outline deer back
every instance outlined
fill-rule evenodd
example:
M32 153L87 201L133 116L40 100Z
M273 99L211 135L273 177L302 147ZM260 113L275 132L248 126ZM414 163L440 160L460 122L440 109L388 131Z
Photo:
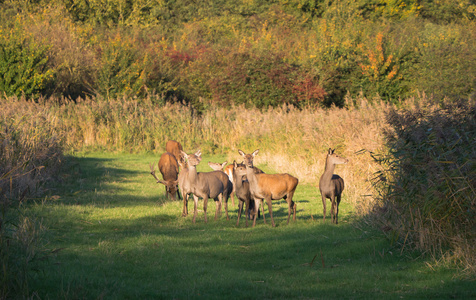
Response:
M270 195L273 200L280 199L291 192L295 190L298 184L298 179L291 175L286 173L282 174L269 174L259 173L254 175L257 180L256 185L257 183L256 193L253 189L253 193L260 196Z
M175 156L176 160L182 163L184 162L184 160L181 154L182 149L183 151L182 145L178 142L174 140L168 140L166 144L166 152L172 153Z
M173 181L177 180L179 172L179 166L177 161L175 157L172 153L167 152L162 154L158 163L158 166L161 173L165 181Z

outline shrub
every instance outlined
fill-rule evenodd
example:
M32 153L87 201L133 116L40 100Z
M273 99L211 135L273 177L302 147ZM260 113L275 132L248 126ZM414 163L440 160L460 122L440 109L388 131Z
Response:
M54 72L48 68L48 63L49 59L47 53L49 46L15 37L15 33L0 36L0 74L3 74L0 78L0 92L4 92L8 96L14 95L19 97L23 95L27 97L36 99L40 96L46 94L50 85L54 83Z
M237 105L243 104L260 108L275 107L285 104L290 104L301 107L318 103L323 100L326 93L315 76L301 67L287 63L283 55L274 53L267 52L259 54L251 53L231 53L227 58L221 62L221 66L210 80L209 84L212 97L214 102L227 106L233 103Z
M121 33L118 33L105 44L101 44L98 52L100 63L97 73L96 84L98 93L108 98L115 98L121 96L139 96L144 95L144 90L146 79L145 63L144 58L139 56L137 49L130 39L124 38Z
M381 193L380 198L381 202L375 211L382 219L385 227L396 235L404 246L435 254L449 250L459 260L466 259L466 267L475 268L476 223L476 107L472 101L458 101L447 101L439 105L425 101L417 104L413 108L401 111L393 110L388 114L388 120L393 129L387 133L389 153L379 160L386 166L376 178L376 183Z

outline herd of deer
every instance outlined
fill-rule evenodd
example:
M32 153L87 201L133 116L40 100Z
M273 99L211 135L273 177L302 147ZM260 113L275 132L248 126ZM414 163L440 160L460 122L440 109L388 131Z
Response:
M263 219L265 224L264 201L266 201L272 225L275 226L272 211L272 200L286 199L288 206L288 225L292 211L294 222L296 218L296 204L292 199L299 181L296 177L286 173L280 174L267 174L254 166L253 161L259 150L248 155L239 149L238 153L243 157L243 162L238 164L235 160L230 166L225 162L221 164L209 162L209 166L215 171L208 172L197 172L196 166L201 162L201 154L200 150L193 154L188 154L184 152L180 143L171 140L166 143L166 152L162 154L158 163L159 170L164 180L159 180L155 174L154 164L150 165L151 173L157 182L165 185L167 196L176 201L176 193L183 202L182 216L188 216L188 201L189 195L193 195L194 203L194 209L193 224L196 220L199 197L203 199L204 222L207 222L207 209L208 199L214 199L216 204L215 221L221 213L223 202L225 206L226 219L229 220L228 211L228 200L230 196L234 207L234 196L238 197L239 203L238 217L236 225L238 226L242 211L245 203L246 225L248 227L248 219L252 218L254 227L261 203ZM320 179L319 186L323 204L323 220L326 216L326 199L331 199L331 214L333 223L338 224L338 209L341 199L341 195L344 188L344 180L339 176L334 174L335 164L345 164L349 161L335 154L333 149L328 150L325 169Z

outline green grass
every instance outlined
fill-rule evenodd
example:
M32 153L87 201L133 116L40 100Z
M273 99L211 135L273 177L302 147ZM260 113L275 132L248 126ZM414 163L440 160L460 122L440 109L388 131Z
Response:
M31 288L41 299L183 299L192 298L215 299L295 298L308 299L359 299L471 298L476 296L475 283L455 277L455 271L448 267L433 267L417 254L400 253L381 233L365 226L353 215L351 206L344 195L338 226L332 225L330 218L322 222L322 206L316 186L298 185L294 200L298 203L297 222L287 225L287 208L285 200L274 202L273 209L276 227L272 229L268 213L266 225L260 218L255 228L245 226L244 218L236 228L237 209L229 203L231 220L227 221L222 213L220 220L214 221L215 206L210 201L208 211L209 223L204 223L201 200L196 224L192 224L193 202L189 202L189 217L181 217L181 201L171 202L165 199L164 186L156 184L149 172L149 162L157 163L159 156L148 154L139 155L94 153L73 156L62 183L51 189L51 196L27 206L25 214L36 216L48 230L44 232L43 241L51 253L31 282ZM207 161L223 161L224 157L203 157L199 170L208 171ZM310 210L314 216L314 222L310 216Z

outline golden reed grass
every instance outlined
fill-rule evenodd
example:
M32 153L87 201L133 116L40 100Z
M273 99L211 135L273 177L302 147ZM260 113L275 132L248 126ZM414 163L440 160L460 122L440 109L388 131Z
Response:
M189 106L177 103L161 105L157 104L157 99L151 97L139 100L123 98L112 100L85 99L74 102L63 99L50 99L36 103L13 97L7 99L3 97L0 102L3 119L30 120L42 120L41 130L45 132L54 132L55 137L61 140L67 152L91 150L129 152L133 153L149 151L159 154L164 151L165 144L168 139L174 139L181 142L187 152L199 149L204 153L225 155L229 162L241 159L238 153L238 149L249 152L260 148L260 154L257 158L257 163L266 164L277 172L287 172L299 178L301 182L316 185L324 169L325 157L328 148L336 148L337 153L350 159L348 165L336 170L346 181L346 193L349 200L357 207L370 203L367 195L371 195L369 180L376 169L376 165L368 154L359 154L362 149L374 152L382 148L384 143L382 129L386 126L385 113L389 106L380 100L370 101L364 98L347 99L346 109L333 107L328 109L314 108L296 109L290 105L262 110L240 106L229 108L212 108L200 116Z

